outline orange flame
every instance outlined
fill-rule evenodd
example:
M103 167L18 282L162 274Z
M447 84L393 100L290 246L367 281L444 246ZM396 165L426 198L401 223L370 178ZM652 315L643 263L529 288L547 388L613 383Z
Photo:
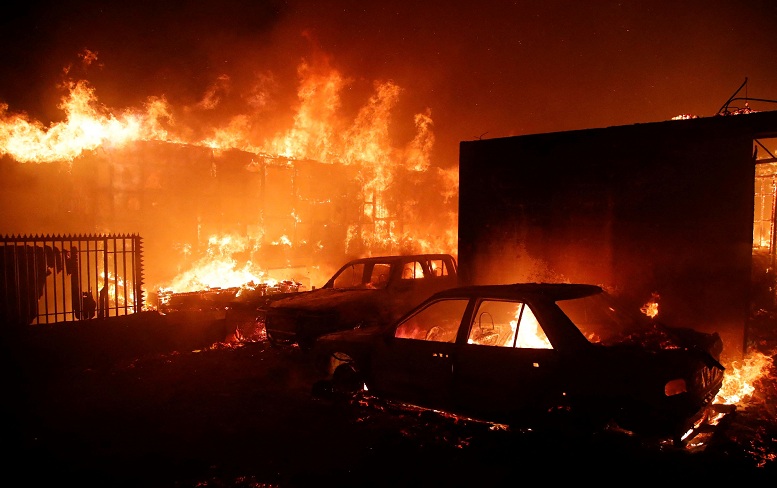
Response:
M130 141L143 140L170 140L169 134L162 128L162 120L170 115L164 99L150 99L143 113L127 111L114 116L109 110L98 103L93 88L85 81L69 82L69 92L62 100L58 107L65 113L65 120L45 127L40 122L29 120L25 114L8 114L8 104L0 103L0 154L6 154L23 163L35 162L72 161L85 151L91 150L106 144L120 146Z
M773 357L759 352L753 352L740 361L734 361L726 370L723 383L714 403L743 405L757 398L757 387L761 381L775 374L774 370Z
M516 347L523 348L548 349L553 348L532 311L528 306L524 306L522 315L520 306L516 312L515 320L509 322L514 335L520 317L521 322L516 343Z
M652 293L651 300L644 305L640 309L641 312L651 318L657 317L658 313L658 307L659 307L658 303L659 295L656 293Z
M249 261L240 266L233 256L256 245L251 239L234 235L214 235L209 238L207 254L197 261L191 264L190 268L182 272L167 285L161 288L165 290L171 290L176 292L193 291L215 288L226 288L239 287L248 283L268 283L276 281ZM184 252L188 252L188 247L184 247Z

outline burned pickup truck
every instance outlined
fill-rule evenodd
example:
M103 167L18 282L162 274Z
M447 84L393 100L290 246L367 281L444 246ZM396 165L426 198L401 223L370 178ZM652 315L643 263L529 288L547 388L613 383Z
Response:
M384 325L390 323L435 293L458 285L458 270L456 260L449 254L416 254L362 258L351 261L343 266L319 289L294 294L271 302L260 311L258 321L263 322L267 337L272 345L297 344L304 349L310 347L317 337L328 333L373 325Z

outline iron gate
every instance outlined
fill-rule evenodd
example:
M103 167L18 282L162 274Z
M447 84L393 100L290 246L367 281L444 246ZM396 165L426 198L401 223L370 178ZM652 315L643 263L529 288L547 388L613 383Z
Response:
M13 325L23 325L84 320L130 314L141 311L144 300L143 292L142 239L136 235L78 236L16 236L0 238L0 320Z

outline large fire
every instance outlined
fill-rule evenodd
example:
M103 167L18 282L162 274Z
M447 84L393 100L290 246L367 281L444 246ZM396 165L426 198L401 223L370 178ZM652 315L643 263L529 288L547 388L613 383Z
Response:
M397 144L391 134L392 117L403 89L391 81L374 81L374 92L351 119L341 115L342 94L352 81L331 66L326 56L318 56L313 61L302 60L297 69L298 79L297 100L290 126L257 135L258 119L265 114L249 112L234 114L226 121L215 118L211 125L201 123L203 116L217 107L230 82L229 77L222 75L194 106L175 107L163 96L150 96L142 107L116 109L105 106L99 100L95 89L87 80L66 80L62 85L65 91L58 108L64 115L60 121L46 125L21 113L9 113L8 105L0 102L0 156L6 155L21 163L77 163L85 154L105 148L117 149L141 141L205 148L217 155L231 149L256 154L257 160L273 160L286 165L302 160L357 167L358 200L362 201L360 222L370 221L369 228L352 224L343 237L345 249L358 248L360 254L378 253L387 248L404 249L410 247L419 252L449 252L456 255L457 243L455 213L441 216L433 233L421 227L396 228L392 217L400 206L411 213L409 202L386 201L386 192L395 182L397 172L434 172L440 186L429 190L439 193L439 200L455 199L458 187L457 170L431 169L431 151L434 145L433 122L430 109L423 109L413 117L414 134ZM289 278L283 269L268 270L259 262L235 259L234 254L257 248L266 237L258 221L249 235L229 231L199 236L200 242L182 242L174 249L160 250L185 263L174 278L150 285L160 290L188 291L239 286L246 283L260 283ZM272 246L288 248L307 244L285 235L270 238ZM96 63L97 53L86 50L79 55L84 66ZM192 248L201 249L207 240L207 252L191 256ZM299 223L303 218L295 209L289 217ZM124 230L100 228L100 233Z

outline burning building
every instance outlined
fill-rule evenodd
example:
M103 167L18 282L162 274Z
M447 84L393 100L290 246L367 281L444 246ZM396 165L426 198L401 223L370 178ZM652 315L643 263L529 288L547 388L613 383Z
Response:
M429 153L434 141L430 113L418 113L413 122L417 133L399 147L389 136L389 117L402 89L391 82L375 83L375 93L349 122L334 113L344 81L335 70L302 64L298 110L290 126L265 135L262 143L250 143L247 116L236 116L227 126L205 131L172 121L175 109L157 98L141 109L114 111L101 105L87 81L71 82L61 104L65 119L48 127L21 114L9 114L0 106L0 187L0 205L5 215L0 232L8 236L51 234L131 234L143 237L144 282L148 289L145 307L156 307L156 292L185 292L239 287L248 284L290 281L303 288L321 285L347 258L407 252L456 252L456 171L430 166Z

